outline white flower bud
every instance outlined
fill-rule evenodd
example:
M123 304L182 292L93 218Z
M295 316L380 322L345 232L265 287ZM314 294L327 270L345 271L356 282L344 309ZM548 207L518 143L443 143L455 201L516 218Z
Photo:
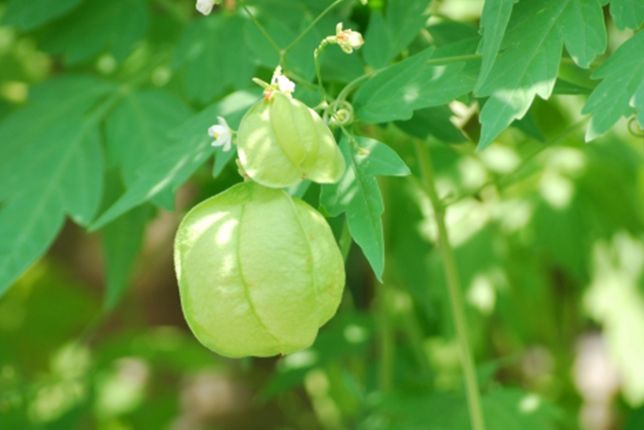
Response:
M295 88L295 83L290 80L282 74L281 66L278 66L275 70L271 81L271 85L277 85L277 88L282 92L289 95L294 92Z
M209 15L211 12L215 4L215 0L197 0L196 7L197 10L204 15Z
M208 134L216 140L212 144L212 146L222 146L225 153L231 149L232 141L232 132L226 121L223 117L218 117L219 124L211 126L208 130Z
M354 49L358 49L364 44L364 40L361 34L350 29L343 30L343 23L338 23L336 27L336 41L343 51L348 54L352 53Z

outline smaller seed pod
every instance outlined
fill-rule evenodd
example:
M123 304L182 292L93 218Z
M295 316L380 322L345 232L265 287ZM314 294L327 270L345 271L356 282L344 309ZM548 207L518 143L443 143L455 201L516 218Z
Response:
M320 327L334 315L340 303L345 281L344 263L335 239L325 218L305 202L291 197L282 190L267 188L251 181L235 186L195 206L184 218L176 234L174 256L183 312L191 329L200 342L217 353L229 357L258 356L262 357L295 352L312 344Z
M317 113L301 102L280 91L276 90L269 93L267 97L257 103L249 110L241 121L237 139L239 157L243 168L250 178L263 185L276 188L288 187L297 184L304 178L320 183L334 183L342 178L346 167L344 159L330 130Z

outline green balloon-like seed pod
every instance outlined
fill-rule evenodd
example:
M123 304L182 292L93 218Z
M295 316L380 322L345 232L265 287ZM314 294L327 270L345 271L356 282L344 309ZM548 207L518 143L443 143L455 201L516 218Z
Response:
M295 352L312 344L320 327L334 315L340 303L345 282L344 262L330 227L322 215L306 203L278 189L268 188L253 182L246 182L235 186L198 204L183 219L175 239L174 256L183 312L192 331L201 343L221 355L231 357L258 356L262 357Z
M239 158L243 168L250 178L259 183L268 187L281 188L295 185L305 178L320 183L331 183L338 182L344 174L346 166L345 161L330 130L318 114L303 103L282 92L275 90L271 96L256 103L245 115L240 124L237 139Z

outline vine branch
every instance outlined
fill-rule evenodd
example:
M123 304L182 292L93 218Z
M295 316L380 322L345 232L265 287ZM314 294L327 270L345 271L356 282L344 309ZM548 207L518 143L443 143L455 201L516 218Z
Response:
M468 327L464 309L460 282L455 257L449 241L448 233L445 221L445 214L446 208L440 199L436 191L434 175L430 153L428 149L424 147L421 141L415 140L416 150L421 169L423 183L425 191L430 199L433 208L438 229L438 240L448 287L450 303L456 330L461 362L465 381L468 406L472 430L485 430L476 370L468 338Z
M284 55L290 51L293 47L297 45L306 34L330 11L344 0L336 0L317 16L298 36L295 40L294 40L282 51Z
M249 16L254 23L263 34L276 51L280 54L280 62L281 64L284 56L283 51L270 35L261 23L257 19L248 7L244 0L239 2L244 10Z

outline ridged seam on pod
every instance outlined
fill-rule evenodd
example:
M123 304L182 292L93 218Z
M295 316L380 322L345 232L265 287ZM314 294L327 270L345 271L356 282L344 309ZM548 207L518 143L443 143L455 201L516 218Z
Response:
M239 128L237 141L239 158L243 168L252 179L265 186L279 188L295 185L305 178L320 183L333 183L339 181L344 174L346 166L342 155L330 130L317 113L301 102L288 95L276 90L266 99L261 100L248 111L242 120Z
M344 262L330 228L323 216L303 201L291 197L283 191L248 182L233 187L197 205L187 214L179 227L175 241L175 265L184 315L191 329L200 342L217 353L228 357L267 356L290 353L311 346L320 327L334 315L341 299L345 281Z

